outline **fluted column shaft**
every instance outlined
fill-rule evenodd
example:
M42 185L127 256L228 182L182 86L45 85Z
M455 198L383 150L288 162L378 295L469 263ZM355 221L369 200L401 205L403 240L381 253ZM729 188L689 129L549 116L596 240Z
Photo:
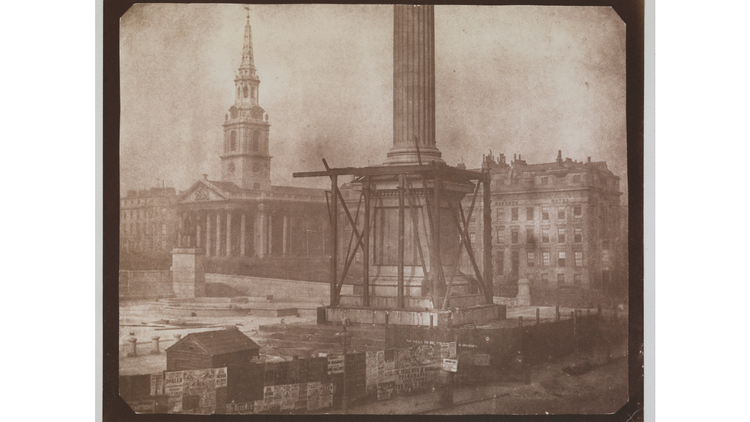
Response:
M420 153L424 162L435 160L441 161L441 154L435 144L435 114L434 5L394 5L394 37L393 146L388 155L387 164L404 164L417 162L415 139L419 142Z

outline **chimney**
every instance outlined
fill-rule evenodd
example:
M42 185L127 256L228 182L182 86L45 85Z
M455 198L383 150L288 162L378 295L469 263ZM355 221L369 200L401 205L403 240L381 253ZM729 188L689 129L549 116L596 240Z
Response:
M207 181L208 179L207 180L208 175L206 174L202 174L202 176L203 180Z
M587 161L590 165L591 161L591 157L589 157L591 156L587 157Z
M556 161L557 164L561 164L563 162L561 152L561 150L558 150L558 153Z

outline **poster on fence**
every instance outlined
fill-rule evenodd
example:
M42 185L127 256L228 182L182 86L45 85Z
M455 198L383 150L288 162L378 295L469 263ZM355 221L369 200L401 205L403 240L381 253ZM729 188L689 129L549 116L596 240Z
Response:
M231 402L233 403L227 403L226 410L227 414L250 414L254 413L254 402L237 403Z
M343 373L344 371L344 359L343 355L328 355L328 375Z
M457 342L437 342L439 350L439 357L442 359L455 359L457 355Z
M183 371L176 371L174 372L166 372L164 375L164 392L168 398L168 413L177 413L182 411L183 380Z
M154 396L157 395L164 395L164 373L159 373L157 374L151 374L150 383L150 395Z
M390 399L392 395L396 388L396 383L393 381L390 382L380 383L377 386L377 400L386 400Z

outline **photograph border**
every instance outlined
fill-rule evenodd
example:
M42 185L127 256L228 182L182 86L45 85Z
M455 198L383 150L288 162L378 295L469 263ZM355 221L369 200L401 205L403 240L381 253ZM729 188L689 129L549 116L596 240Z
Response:
M476 5L611 6L626 24L627 139L627 160L629 248L629 337L628 350L629 402L614 415L502 415L503 419L578 420L642 420L644 400L643 344L644 338L644 80L644 2L620 0L604 1L502 1L469 3ZM118 394L118 305L120 169L119 156L120 112L119 31L119 18L137 1L129 0L104 0L103 5L103 36L100 53L103 59L102 96L103 115L102 120L102 230L102 322L102 419L106 421L138 420L143 421L181 420L185 418L198 421L202 416L165 414L135 415ZM207 3L226 4L220 1L162 1L158 3ZM311 416L262 415L262 418L308 418ZM225 420L238 418L230 415L210 415L211 420ZM454 2L424 2L437 5L458 4ZM253 2L248 4L275 4L279 2ZM412 415L397 415L397 418L412 418ZM355 2L359 4L385 4L370 2ZM485 414L471 417L487 417ZM314 416L327 418L332 416Z

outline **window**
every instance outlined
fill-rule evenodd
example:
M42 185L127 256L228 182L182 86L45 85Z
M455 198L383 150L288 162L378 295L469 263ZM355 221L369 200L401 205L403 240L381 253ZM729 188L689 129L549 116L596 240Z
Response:
M236 137L237 139L236 131L231 131L230 134L230 151L235 151L236 149Z
M470 222L473 223L476 221L476 218L473 214L470 219Z
M473 245L475 242L475 233L470 233L470 243Z
M565 243L565 228L558 228L558 243Z
M573 183L580 183L581 181L581 175L573 175Z
M576 286L580 286L581 284L581 274L574 274L574 285Z
M497 220L500 221L504 221L504 208L498 208L497 211Z
M557 216L558 220L564 220L565 218L565 208L563 207L559 207Z
M527 227L526 230L526 243L530 243L528 244L534 243L534 232L532 227Z
M504 252L502 251L498 251L496 257L496 265L497 273L501 275L503 274L504 270Z
M534 208L532 207L527 207L526 210L526 218L528 221L532 221L534 218Z
M517 228L513 228L511 229L512 235L512 242L513 244L517 244L519 240L519 229Z
M549 243L549 229L542 229L542 242L545 243Z
M580 228L575 228L574 231L574 241L577 243L581 243L582 241L582 229Z
M527 267L533 267L535 259L534 258L534 252L527 252Z
M511 209L512 213L511 218L512 221L518 221L518 208L515 207Z
M498 227L497 230L497 237L499 245L504 243L504 227Z
M542 177L541 180L541 184L543 185L547 185L548 183L548 177Z
M576 206L574 206L574 218L578 220L582 218L582 209L580 205Z
M565 275L563 274L557 274L557 279L558 285L564 285L565 283Z
M575 266L578 267L583 267L583 260L582 251L576 251L575 254Z
M544 253L543 251L543 266L548 267L550 266L550 252L545 251Z
M558 251L558 267L565 267L565 260L566 256L564 251L560 251L559 253Z
M548 221L549 219L549 208L545 207L543 207L542 210L542 220Z
M248 90L247 86L244 86L243 89L243 97L246 98L248 97Z
M257 152L258 151L260 150L260 132L256 130L256 131L253 132L253 151Z
M512 274L518 274L519 262L519 253L517 252L512 252Z
M542 273L541 276L542 281L545 285L548 284L548 274L546 273Z

